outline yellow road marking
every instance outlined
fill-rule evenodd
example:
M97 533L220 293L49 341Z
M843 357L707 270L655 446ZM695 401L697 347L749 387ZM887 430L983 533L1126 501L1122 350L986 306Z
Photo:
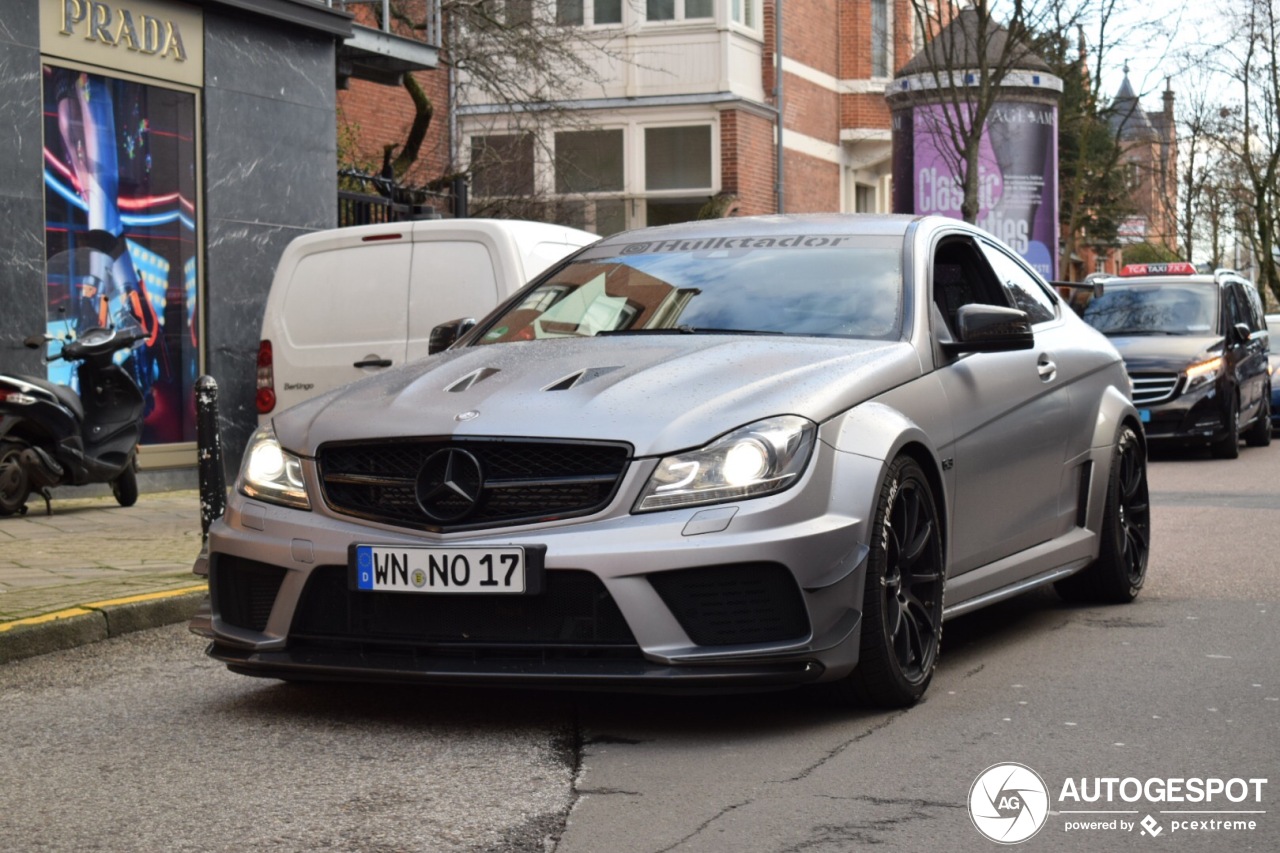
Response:
M94 602L49 613L0 623L0 634L17 627L40 624L91 613L100 608L175 597L207 590L207 584L202 584L166 591L142 594Z

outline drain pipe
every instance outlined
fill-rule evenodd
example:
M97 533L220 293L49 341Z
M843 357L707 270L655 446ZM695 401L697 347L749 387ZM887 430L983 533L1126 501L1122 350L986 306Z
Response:
M785 213L784 150L783 146L784 124L783 79L783 0L775 0L775 86L774 91L776 119L775 186L778 213Z

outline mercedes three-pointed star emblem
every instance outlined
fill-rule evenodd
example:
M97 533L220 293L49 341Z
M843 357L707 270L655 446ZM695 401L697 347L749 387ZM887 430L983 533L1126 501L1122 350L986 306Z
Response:
M446 448L433 453L424 463L417 476L416 493L419 505L428 518L439 523L448 523L460 520L472 512L480 498L483 479L479 460L469 452L456 448Z

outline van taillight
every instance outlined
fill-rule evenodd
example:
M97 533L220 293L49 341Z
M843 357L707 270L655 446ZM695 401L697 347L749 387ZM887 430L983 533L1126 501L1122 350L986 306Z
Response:
M259 414L268 414L275 408L276 398L274 387L272 344L269 340L261 340L257 358L256 399L256 407Z

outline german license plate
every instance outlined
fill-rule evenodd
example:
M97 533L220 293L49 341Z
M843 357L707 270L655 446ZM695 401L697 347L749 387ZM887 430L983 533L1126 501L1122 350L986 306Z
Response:
M351 556L356 590L443 594L523 594L537 592L536 574L531 573L525 547L518 546L477 547L354 545Z

